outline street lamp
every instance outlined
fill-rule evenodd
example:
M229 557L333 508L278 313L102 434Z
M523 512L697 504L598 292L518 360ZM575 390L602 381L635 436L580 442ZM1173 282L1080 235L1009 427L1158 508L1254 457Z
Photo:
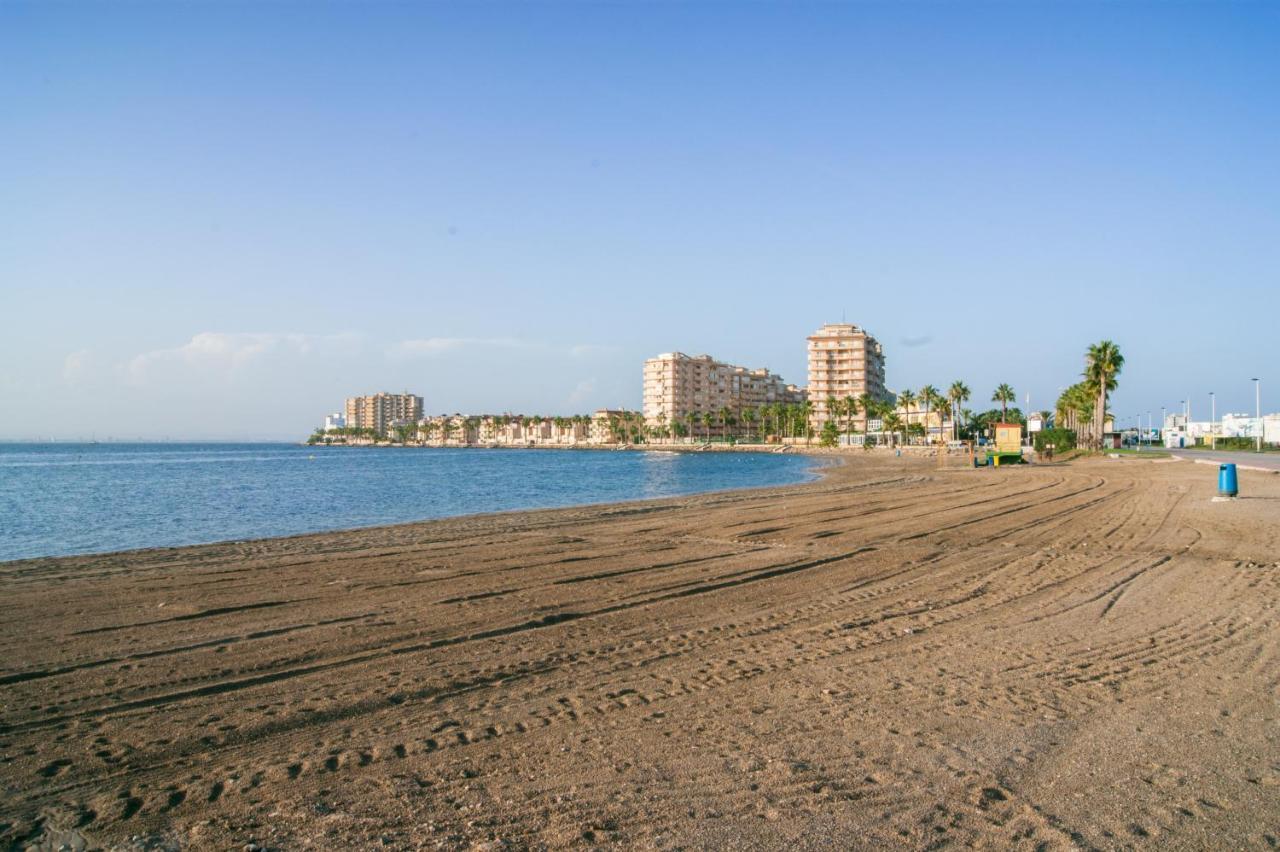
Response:
M1210 431L1211 445L1211 449L1216 449L1216 398L1214 392L1210 392L1211 402L1211 427Z
M1256 451L1261 452L1264 425L1260 413L1260 379L1256 377L1251 379L1255 384L1255 411L1256 427L1257 431L1256 436Z

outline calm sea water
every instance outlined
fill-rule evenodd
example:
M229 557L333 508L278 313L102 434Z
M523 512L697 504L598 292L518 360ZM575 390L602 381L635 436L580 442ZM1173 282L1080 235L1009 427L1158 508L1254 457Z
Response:
M784 454L372 448L312 448L283 444L0 444L0 560L267 537L504 510L542 508L669 496L735 488L795 483L813 477L814 459Z

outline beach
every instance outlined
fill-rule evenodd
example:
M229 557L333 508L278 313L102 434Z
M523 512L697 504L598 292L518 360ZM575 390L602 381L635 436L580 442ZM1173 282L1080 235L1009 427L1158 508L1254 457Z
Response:
M1280 476L1242 471L1240 501L1214 504L1215 470L1187 462L1099 458L997 469L939 469L932 459L849 453L814 483L628 503L465 517L347 532L1 564L0 842L15 848L278 849L638 847L672 849L940 848L1266 848L1280 845L1280 612Z

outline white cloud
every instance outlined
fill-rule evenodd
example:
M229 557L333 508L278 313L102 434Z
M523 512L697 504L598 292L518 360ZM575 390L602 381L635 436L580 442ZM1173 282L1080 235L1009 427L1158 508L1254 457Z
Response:
M616 351L618 347L595 344L577 344L570 347L569 354L575 358L584 357Z
M316 352L340 347L349 349L359 345L359 336L354 334L320 335L297 333L248 333L202 332L193 336L187 343L173 348L154 350L137 355L125 365L127 376L134 381L143 381L154 369L171 366L209 368L226 371L239 369L269 356L282 354L305 356Z
M83 349L71 353L66 356L63 367L63 380L69 384L77 383L84 375L89 365L90 350Z
M433 337L428 338L404 340L388 348L386 353L393 357L431 357L447 352L464 348L489 349L529 349L565 354L577 358L615 351L616 347L593 344L578 344L566 346L507 337L490 338L472 337Z
M506 348L524 348L537 345L512 338L433 337L429 338L404 340L388 348L388 354L394 357L404 357L433 356L449 351L465 347Z
M590 397L596 391L596 383L595 379L588 379L579 382L569 396L567 402L570 407L579 405Z

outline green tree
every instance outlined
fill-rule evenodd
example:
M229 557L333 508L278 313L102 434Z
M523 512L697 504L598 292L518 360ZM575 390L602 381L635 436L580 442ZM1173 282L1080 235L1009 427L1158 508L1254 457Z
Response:
M896 411L890 410L883 415L883 430L889 433L891 446L895 443L898 434L902 428L902 423L901 418Z
M959 440L960 411L962 404L970 399L971 391L963 381L955 380L948 390L947 396L951 404L953 424L953 440Z
M1106 410L1108 394L1117 387L1117 378L1123 367L1125 360L1117 345L1109 340L1103 340L1088 347L1084 376L1096 396L1094 415L1094 432L1093 437L1096 447L1100 447L1105 426Z
M924 422L926 439L926 443L930 443L929 439L930 429L930 413L931 409L936 409L943 400L937 388L931 385L926 385L920 392L920 401L924 409Z
M995 390L990 401L1000 403L1002 410L1002 417L1006 416L1008 404L1016 400L1016 395L1014 389L1006 383L1001 383Z
M905 425L904 434L908 439L912 433L910 428L912 424L911 415L911 407L916 404L917 400L916 395L909 389L901 390L897 395L897 399L898 405L902 408L905 419Z

